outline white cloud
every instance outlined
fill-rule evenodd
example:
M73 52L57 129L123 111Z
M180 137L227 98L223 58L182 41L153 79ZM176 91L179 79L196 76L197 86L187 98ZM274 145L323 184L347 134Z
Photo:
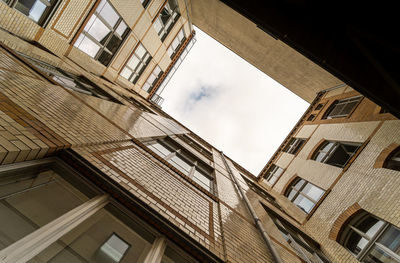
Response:
M177 71L168 84L162 95L165 100L162 108L193 131L250 171L257 175L293 127L308 106L308 103L301 99L235 54L198 29L196 29L196 35L197 41Z

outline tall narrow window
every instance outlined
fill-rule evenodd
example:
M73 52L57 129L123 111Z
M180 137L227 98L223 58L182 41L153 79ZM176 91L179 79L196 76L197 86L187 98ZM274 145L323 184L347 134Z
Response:
M148 51L145 48L140 42L132 56L129 60L124 68L121 73L121 77L122 76L130 81L135 84L148 65L152 58Z
M305 212L308 213L313 209L325 192L324 190L300 178L293 181L286 191L285 195L288 199Z
M183 28L178 32L178 34L177 35L172 42L168 48L168 50L167 50L170 57L171 58L173 58L175 56L179 49L183 44L186 39L185 34Z
M148 92L152 92L151 91L163 73L163 72L159 66L157 64L147 79L145 83L142 87L142 89Z
M167 139L154 141L147 144L147 147L169 162L173 166L181 172L189 177L198 184L205 189L211 192L212 190L212 168L210 167L188 151L170 139L168 137Z
M396 147L398 148L396 149L390 154L388 158L385 162L383 166L385 168L400 171L400 147Z
M106 66L109 64L124 40L128 34L130 30L127 25L107 0L102 0L75 43L74 46L78 48L101 63Z
M270 168L268 169L266 178L265 179L268 183L273 184L277 181L283 172L283 169L280 167L276 165L272 164Z
M22 13L37 23L42 26L46 24L50 20L51 16L54 12L57 5L59 1L57 0L8 0L10 1L4 0L9 5Z
M344 226L338 241L355 256L362 262L369 263L376 263L374 262L383 263L400 263L400 229L364 211L357 214L350 219L349 224Z
M143 7L146 8L150 1L151 0L140 0L142 4Z
M283 150L285 152L292 154L296 154L302 146L304 144L305 140L306 139L298 138L291 138L290 142L288 144Z
M166 37L173 27L180 16L179 9L178 5L176 0L168 0L168 1L163 8L159 14L153 25L155 29L160 37L162 41L164 41Z
M313 160L335 166L340 167L344 167L355 153L361 144L359 143L337 142L331 141L327 141L321 145L317 150L312 157Z
M362 96L357 96L353 97L339 100L336 100L329 108L323 117L323 119L329 119L347 117L353 110L362 98Z

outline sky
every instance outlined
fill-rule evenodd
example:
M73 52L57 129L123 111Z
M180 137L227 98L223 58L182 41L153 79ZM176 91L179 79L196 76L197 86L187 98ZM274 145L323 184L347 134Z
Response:
M308 103L235 54L199 29L195 27L197 41L160 96L164 98L162 109L226 155L257 176L262 169L308 107Z

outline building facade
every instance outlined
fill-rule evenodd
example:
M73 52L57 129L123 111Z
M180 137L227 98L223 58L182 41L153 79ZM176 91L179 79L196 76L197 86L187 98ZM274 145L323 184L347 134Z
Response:
M398 198L398 147L400 143L399 120L345 85L319 93L297 125L257 178L159 108L159 95L193 43L194 32L188 12L193 6L190 1L89 0L85 1L12 1L0 1L0 262L300 262L398 262L399 217Z

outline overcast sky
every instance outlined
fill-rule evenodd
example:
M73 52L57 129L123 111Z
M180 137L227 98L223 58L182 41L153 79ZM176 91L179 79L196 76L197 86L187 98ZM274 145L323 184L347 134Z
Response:
M255 175L259 173L304 112L309 104L290 91L201 31L195 27L197 41L161 95L165 100L162 106L163 110L172 116Z

